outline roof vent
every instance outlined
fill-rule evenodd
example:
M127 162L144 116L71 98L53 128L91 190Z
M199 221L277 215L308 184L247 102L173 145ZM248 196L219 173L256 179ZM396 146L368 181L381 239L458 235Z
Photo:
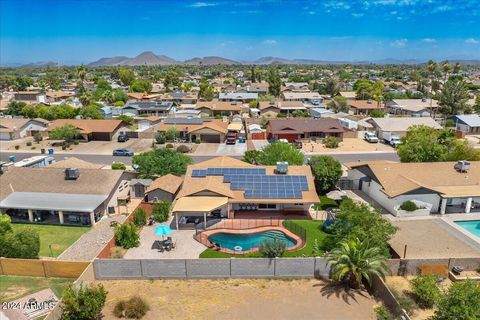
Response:
M465 160L460 160L454 165L454 169L458 171L459 172L468 172L470 169L470 162Z
M65 180L76 180L79 178L80 172L78 168L66 168L65 171Z
M421 100L422 102L426 102L426 98L424 96Z
M288 170L288 162L277 162L275 173L278 174L287 174Z
M368 99L367 102L368 104L372 104L372 99Z

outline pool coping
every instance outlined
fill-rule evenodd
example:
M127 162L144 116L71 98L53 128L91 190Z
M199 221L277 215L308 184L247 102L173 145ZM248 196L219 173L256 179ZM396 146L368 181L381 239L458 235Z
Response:
M289 230L283 227L267 226L262 227L247 229L233 229L221 228L210 230L203 231L199 236L206 237L207 241L209 236L219 233L244 234L250 234L263 232L268 231L278 231L282 232L295 241L297 241L295 245L287 248L286 251L294 251L302 248L305 244L303 240L300 237ZM259 252L259 247L243 251L237 251L224 248L221 248L217 251L230 254L239 255L243 255L254 252Z
M453 214L455 215L450 215L446 217L442 217L440 220L451 229L453 228L455 230L450 230L454 233L462 240L478 251L480 251L480 238L458 225L456 222L471 221L476 221L480 220L480 216L478 214L465 216L465 214Z

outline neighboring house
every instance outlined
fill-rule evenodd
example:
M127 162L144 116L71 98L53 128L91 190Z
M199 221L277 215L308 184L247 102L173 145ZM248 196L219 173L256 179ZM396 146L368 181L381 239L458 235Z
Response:
M294 92L286 91L281 94L282 97L284 101L298 101L306 103L309 103L313 105L319 105L323 102L323 98L319 93L315 92Z
M129 99L131 99L139 101L149 101L159 99L161 98L161 94L149 94L146 92L142 93L130 92L127 94Z
M436 129L442 129L442 126L438 123L432 118L428 117L417 117L419 118L411 117L392 117L388 118L371 118L367 120L373 127L379 137L384 133L388 132L400 136L400 137L405 136L409 128L415 125L422 125L430 127Z
M180 135L180 138L190 142L195 142L198 138L201 142L210 143L224 143L227 132L228 122L221 121L223 120L199 118L167 118L157 127L157 131L165 132L172 127L176 128Z
M201 110L190 109L188 108L182 108L184 109L176 110L175 115L176 118L199 118L201 113Z
M480 116L477 114L472 114L468 115L457 115L450 118L451 119L455 122L456 129L466 133L467 134L479 134L480 132Z
M0 140L14 140L22 138L27 136L31 136L38 132L43 132L47 130L48 121L40 118L35 119L19 118L0 118Z
M183 178L170 174L155 179L152 183L147 189L145 193L147 202L153 202L164 201L173 202L177 194L179 189L183 182Z
M361 190L392 214L398 216L405 216L426 215L432 213L461 213L480 212L480 162L470 162L470 169L462 172L454 168L456 162L410 163L404 163L384 161L347 163L348 177L354 189ZM405 212L399 208L407 200L414 201L419 209L412 212Z
M45 95L38 91L20 91L14 93L14 100L17 101L28 103L45 103L46 99Z
M242 107L242 103L235 101L222 101L215 100L211 101L201 101L197 102L195 109L200 111L201 116L213 117L218 115L221 116L230 116L234 114L240 114Z
M179 91L181 92L173 92L165 94L160 98L163 101L171 101L177 104L177 105L182 104L193 104L197 103L198 97L198 92L183 92Z
M356 99L357 94L355 93L357 92L351 91L342 91L338 94L343 97L347 99Z
M67 125L72 125L80 130L80 134L84 140L89 141L93 140L104 141L111 141L113 137L122 126L122 121L118 120L108 120L104 119L100 120L74 119L57 119L52 122L47 129L49 133L54 129L60 127Z
M307 109L302 101L284 101L278 100L276 101L259 101L259 108L261 116L263 116L271 118L275 118L279 114L289 115L292 111L299 110L306 111Z
M75 95L74 92L56 91L48 91L50 92L46 92L47 101L50 102L58 102L72 97Z
M100 108L100 111L104 118L111 119L112 117L112 108L116 108L114 107L108 106L104 106Z
M223 93L220 93L218 99L221 101L235 101L248 102L259 99L258 98L258 93L244 92L227 92Z
M247 92L262 94L268 94L269 85L268 82L261 82L259 83L251 83L251 84L247 86Z
M311 108L309 109L311 117L315 119L329 117L335 114L333 111L325 108Z
M311 205L319 202L310 168L306 166L288 166L288 164L275 166L258 166L228 157L218 157L188 167L182 186L177 196L172 210L177 228L188 227L193 228L196 220L206 222L212 219L227 218L232 219L246 217L252 218L259 217L282 217L287 218L290 213L291 217L308 216L308 211Z
M161 101L157 100L153 101L137 101L130 100L122 107L120 107L121 114L134 116L155 116L166 117L171 114L175 113L174 103L170 101Z
M309 91L308 84L307 82L286 82L282 88L282 91Z
M117 198L128 194L129 190L125 173L120 170L86 169L67 169L55 167L34 168L10 167L7 172L0 176L0 210L11 217L13 222L31 222L51 224L93 225L108 213L109 207L117 207Z
M247 126L248 132L248 139L258 140L262 140L266 139L266 130L262 129L260 125L258 124L251 124Z
M348 99L347 102L348 105L355 115L367 115L373 110L379 110L383 111L384 107L376 101L372 100L358 100Z
M131 189L131 197L134 198L143 198L145 197L145 193L146 191L152 183L152 179L131 179L129 183L129 185Z
M100 169L104 167L104 165L102 164L96 164L82 160L78 158L74 157L69 157L59 161L53 163L53 164L49 165L50 168L60 168L65 169L69 168L88 169Z
M148 129L156 125L160 124L162 119L161 117L154 116L150 116L148 117L142 118L138 118L137 121L138 129L139 131L143 131Z
M315 137L316 138L324 138L328 136L333 136L342 139L343 137L344 130L338 120L330 118L315 119L293 118L288 119L273 119L269 120L266 127L268 138L285 139L292 142L298 139Z
M407 116L416 117L430 117L432 113L435 113L438 105L436 100L428 99L395 99L387 103L388 112L395 115Z

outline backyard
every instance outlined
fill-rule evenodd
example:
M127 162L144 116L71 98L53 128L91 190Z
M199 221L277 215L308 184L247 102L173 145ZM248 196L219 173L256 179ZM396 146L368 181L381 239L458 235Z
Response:
M283 254L284 257L293 257L314 256L313 251L315 240L316 238L318 244L321 249L325 243L328 239L329 235L320 229L322 228L323 221L317 220L288 220L288 223L292 223L306 230L306 243L304 247L298 250L292 251L285 251ZM234 255L217 251L212 249L207 249L200 254L200 258L226 258L235 257L239 258L244 257L262 257L262 254L258 252L241 255Z
M24 228L30 228L39 233L40 241L40 250L39 255L45 257L57 257L66 249L70 246L86 232L90 230L90 227L62 226L45 225L23 224L12 224L12 229L17 230Z
M73 279L57 278L31 277L23 276L1 276L0 277L0 302L7 301L11 301L50 287L57 297L61 297L64 290L69 284L73 282Z

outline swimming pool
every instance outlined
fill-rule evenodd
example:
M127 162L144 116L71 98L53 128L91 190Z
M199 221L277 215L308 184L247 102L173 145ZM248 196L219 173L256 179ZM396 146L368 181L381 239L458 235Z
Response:
M472 220L468 221L455 221L456 224L470 233L480 238L480 220Z
M261 242L265 240L270 240L277 239L286 243L286 248L291 247L296 245L296 241L288 236L284 233L280 231L274 230L255 233L243 234L226 233L222 232L213 234L208 237L208 240L213 243L218 244L222 248L223 248L235 251L247 251L254 248L258 248Z

